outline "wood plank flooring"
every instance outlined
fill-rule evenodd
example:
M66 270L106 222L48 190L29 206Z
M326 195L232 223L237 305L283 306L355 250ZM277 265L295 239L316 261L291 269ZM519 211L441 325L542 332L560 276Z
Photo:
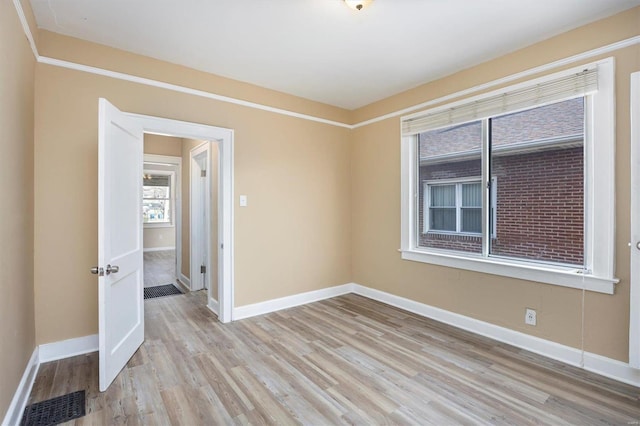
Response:
M296 424L319 425L342 424L416 424L420 425L479 424L573 424L637 424L640 419L640 389L598 376L356 295L348 295L224 325L205 306L205 292L146 300L146 341L105 394L98 391L97 353L41 365L30 399L32 403L86 388L87 394L87 416L70 423L87 424L211 425L218 424Z
M176 273L175 269L176 257L176 250L163 250L159 251L146 252L143 254L144 264L144 287L160 286L176 282Z

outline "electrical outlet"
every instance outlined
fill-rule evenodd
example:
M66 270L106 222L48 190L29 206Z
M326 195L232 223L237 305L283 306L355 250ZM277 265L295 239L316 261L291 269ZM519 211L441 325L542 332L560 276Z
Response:
M536 326L537 320L536 310L532 309L526 308L525 315L525 324Z

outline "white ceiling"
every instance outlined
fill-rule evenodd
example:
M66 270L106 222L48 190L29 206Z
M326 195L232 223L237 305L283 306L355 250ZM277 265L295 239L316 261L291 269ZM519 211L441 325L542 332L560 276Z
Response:
M365 10L356 12L339 0L30 0L40 28L76 37L337 106L353 109L534 43L579 26L640 4L640 0L376 0Z

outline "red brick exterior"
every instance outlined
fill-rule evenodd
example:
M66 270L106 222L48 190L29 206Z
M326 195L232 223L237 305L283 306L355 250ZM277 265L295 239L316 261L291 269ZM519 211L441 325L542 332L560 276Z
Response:
M493 159L491 175L497 179L497 211L496 238L492 238L491 253L502 256L580 265L584 264L584 180L583 147L576 147L500 156ZM423 224L423 181L481 176L480 159L421 166L419 174L420 189L419 210L419 246L481 253L481 237L431 233L425 234Z

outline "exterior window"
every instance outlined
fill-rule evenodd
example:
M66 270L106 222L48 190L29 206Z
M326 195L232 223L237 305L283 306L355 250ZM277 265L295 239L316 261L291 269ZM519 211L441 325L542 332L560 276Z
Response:
M480 235L482 231L482 191L481 180L478 178L473 180L448 184L433 182L426 182L424 198L428 203L428 207L422 211L429 216L422 222L428 225L423 232L438 232L464 234L475 234Z
M158 172L147 172L143 177L143 223L146 225L173 225L173 207L174 203L173 192L173 173L161 174Z
M503 116L488 118L471 124L424 132L419 135L420 153L429 153L418 161L419 175L425 182L427 207L422 210L429 217L422 222L428 225L420 239L423 247L476 252L482 252L483 188L479 175L482 165L480 149L483 128L487 129L488 163L493 178L488 196L490 208L489 225L491 240L488 255L583 266L584 259L584 172L583 156L584 126L584 98L580 97ZM433 236L429 233L448 233L450 237ZM472 179L465 178L470 172L477 175ZM498 190L496 183L496 177L502 182ZM424 146L430 144L439 145L434 147Z
M402 231L401 252L404 259L613 294L617 280L614 275L615 212L614 169L615 146L614 65L612 58L597 62L417 113L402 118Z

